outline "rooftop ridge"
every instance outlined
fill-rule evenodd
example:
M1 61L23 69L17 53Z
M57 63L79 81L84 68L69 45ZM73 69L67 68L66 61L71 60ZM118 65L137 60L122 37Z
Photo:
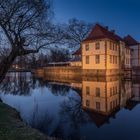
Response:
M88 36L84 41L89 41L99 39L108 38L115 41L123 41L123 39L118 35L114 32L114 30L109 31L107 27L106 29L106 25L105 27L101 25L98 23L93 27L93 28L89 35Z
M128 46L132 46L140 44L137 40L136 40L130 35L126 35L128 36L124 37L124 41Z

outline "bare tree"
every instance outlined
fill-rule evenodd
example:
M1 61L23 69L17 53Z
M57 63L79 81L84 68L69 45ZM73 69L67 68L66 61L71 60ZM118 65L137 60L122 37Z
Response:
M70 59L69 55L69 51L68 50L63 48L58 48L57 46L51 49L50 61L53 62L65 62L69 60Z
M36 53L41 49L50 45L56 43L60 41L62 37L61 35L61 31L59 27L58 28L54 25L51 24L51 4L50 0L0 0L0 29L2 41L7 46L5 47L9 49L9 52L5 58L1 60L0 65L0 73L1 79L4 77L16 57L29 54L32 53Z
M85 39L93 26L92 24L84 22L84 21L73 18L74 19L70 19L66 28L66 40L69 46L72 47L80 47L81 42Z

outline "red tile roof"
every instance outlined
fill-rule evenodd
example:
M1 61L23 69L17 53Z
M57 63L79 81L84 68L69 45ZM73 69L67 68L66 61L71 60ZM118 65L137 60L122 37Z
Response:
M83 39L83 42L95 40L99 39L103 39L107 38L113 40L117 42L121 41L126 43L127 47L135 45L140 44L139 42L138 42L133 38L129 35L123 39L112 31L110 31L105 27L102 26L98 24L96 24L88 36L84 41ZM80 48L74 53L72 54L74 55L81 55L81 48Z
M110 31L106 28L98 24L96 24L89 35L83 42L86 41L90 41L98 39L102 39L106 38L116 41L123 41L123 39L119 36L114 33L115 32Z
M140 44L139 42L135 40L132 36L128 35L129 36L124 37L124 41L128 46L132 46Z
M82 51L81 53L82 50L81 49L81 46L77 51L72 54L75 55L81 55Z

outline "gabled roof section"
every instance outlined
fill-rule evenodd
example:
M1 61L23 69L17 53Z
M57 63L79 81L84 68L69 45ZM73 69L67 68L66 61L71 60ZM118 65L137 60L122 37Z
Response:
M98 128L102 126L107 123L109 123L110 118L115 118L115 117L117 113L120 109L118 106L117 109L116 107L114 111L109 113L108 111L108 114L103 114L99 112L93 111L95 110L85 109L87 108L84 109L86 112L94 122L95 124Z
M96 24L89 35L83 42L86 41L90 41L98 39L102 39L106 38L116 41L123 41L123 40L120 36L116 35L114 31L109 31L108 28L106 28L98 24Z
M82 52L81 47L77 50L75 50L77 51L72 54L73 55L81 55Z
M128 46L132 46L140 44L139 42L135 40L132 36L128 35L129 36L124 37L124 41Z

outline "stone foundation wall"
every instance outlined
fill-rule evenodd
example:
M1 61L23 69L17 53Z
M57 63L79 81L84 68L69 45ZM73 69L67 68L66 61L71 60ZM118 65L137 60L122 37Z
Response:
M32 72L39 77L44 77L44 68L39 68L41 69L37 69Z
M111 70L106 70L106 76L107 76L120 75L121 75L121 74L120 70L116 69L109 69Z
M65 67L47 67L40 69L36 70L35 74L36 73L38 75L40 75L40 77L48 76L49 77L64 77L64 79L66 75L66 77L68 76L72 77L87 76L113 76L121 74L118 72L120 71L116 69L108 70L95 70L81 69L81 67L73 67L67 66Z
M82 75L85 76L105 76L106 74L106 70L93 70L83 69L82 71Z
M47 75L60 75L58 76L63 75L79 75L79 77L82 73L82 71L81 67L71 67L68 66L64 67L45 67L44 70L44 74Z

